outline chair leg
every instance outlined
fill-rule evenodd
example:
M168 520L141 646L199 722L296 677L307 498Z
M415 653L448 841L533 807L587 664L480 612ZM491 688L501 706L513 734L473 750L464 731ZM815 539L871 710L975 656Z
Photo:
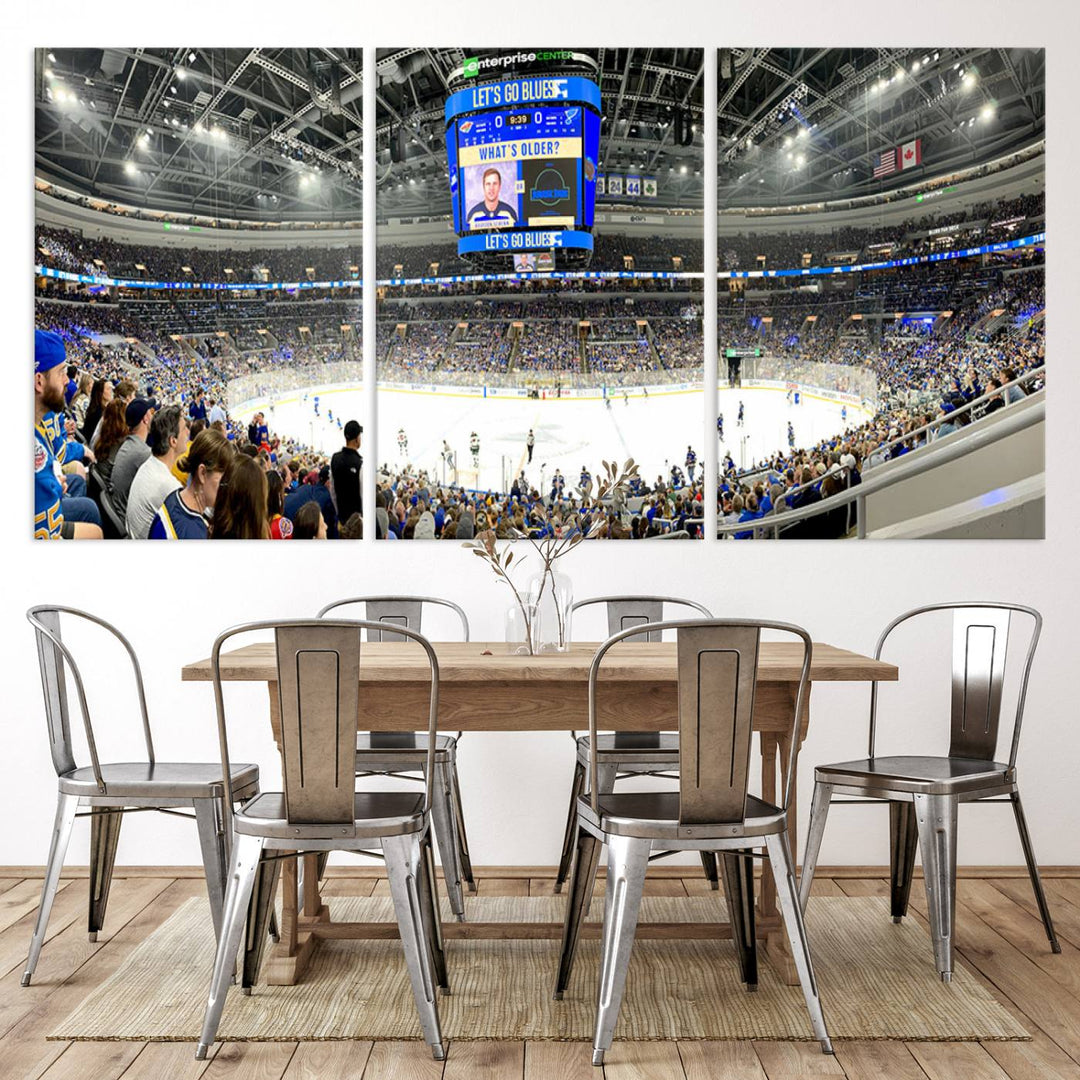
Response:
M766 847L772 874L774 878L779 906L814 1033L820 1044L823 1053L832 1054L833 1050L826 1026L813 968L811 955L798 895L792 858L786 831L766 836Z
M801 912L805 911L811 888L832 796L833 785L816 781L808 824L808 832L799 885L799 902Z
M425 934L430 945L431 959L435 981L445 996L450 993L442 931L434 857L429 829L424 834L421 844L419 868L418 892Z
M758 974L754 903L753 864L751 859L733 851L724 851L719 854L724 876L724 890L740 969L741 979L748 991L757 991Z
M103 927L115 861L120 831L124 813L122 809L94 808L91 814L89 876L88 938L90 942L96 942L98 933Z
M260 861L257 867L247 911L241 988L244 995L250 995L252 987L257 981L264 954L267 938L272 936L270 932L271 919L274 915L273 905L277 887L281 861L277 859L265 860Z
M1055 933L1049 908L1043 888L1032 844L1028 830L1019 792L1013 791L1010 797L1035 897L1049 942L1053 953L1061 953L1061 948Z
M894 923L899 923L907 913L918 838L918 829L916 825L914 804L910 802L889 801L890 823L890 891L891 915Z
M463 892L457 856L457 850L446 765L436 763L434 767L434 780L432 788L431 821L435 834L450 906L459 921L464 921L465 915Z
M935 964L943 982L951 981L953 966L953 936L955 921L957 811L958 799L953 796L915 794L914 802L927 898L928 914L934 947Z
M263 850L263 839L238 833L233 839L229 874L223 907L222 930L217 947L211 983L201 1036L196 1051L196 1060L204 1060L217 1034L228 988L234 975L237 953L243 933L250 901Z
M555 1000L561 1000L569 982L582 927L588 912L597 872L601 846L601 841L582 827L577 832L576 857L573 862L556 987L553 996Z
M79 801L78 796L59 793L42 892L26 965L21 981L23 987L29 986L39 958L68 845Z
M620 836L609 836L606 892L596 1025L593 1044L593 1065L603 1065L605 1051L610 1049L624 994L627 971L634 940L651 846L650 840Z
M215 936L220 937L228 863L225 828L221 813L222 804L219 798L200 798L193 801L208 895Z
M701 851L700 856L705 876L709 882L712 890L719 891L719 874L716 853L707 851Z
M577 799L584 794L586 779L585 766L580 760L576 760L572 784L566 827L554 889L556 893L560 892L571 871L577 833Z
M408 972L424 1038L431 1047L434 1060L444 1060L445 1056L435 996L430 943L425 933L419 894L421 848L419 834L412 834L382 838L386 866Z
M450 789L450 804L454 817L456 844L460 877L468 887L469 891L475 893L477 889L473 872L467 837L455 754L451 758L448 774Z
M597 771L597 782L598 794L610 794L614 791L614 787L618 776L618 766L615 764L599 764Z

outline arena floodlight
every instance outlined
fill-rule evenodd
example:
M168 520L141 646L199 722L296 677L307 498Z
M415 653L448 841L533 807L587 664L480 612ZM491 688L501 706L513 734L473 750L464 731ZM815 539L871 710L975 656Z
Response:
M181 67L177 67L175 71L176 78L180 81L185 81L187 74L185 69Z
M124 168L125 172L129 175L134 175L136 171L136 168L133 162L129 161L125 161Z
M981 114L983 120L989 120L993 118L995 112L993 104L988 102L983 107Z

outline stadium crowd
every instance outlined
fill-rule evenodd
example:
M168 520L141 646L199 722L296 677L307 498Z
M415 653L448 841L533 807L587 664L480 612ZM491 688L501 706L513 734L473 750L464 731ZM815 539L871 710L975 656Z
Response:
M227 383L241 376L310 370L313 383L325 363L359 358L359 294L171 295L148 289L100 295L42 280L34 303L41 353L35 356L36 536L130 535L135 536L352 536L363 526L337 510L331 458L303 446L292 433L236 423L226 412ZM918 427L1043 364L1045 288L1041 249L1023 253L829 277L815 293L772 279L720 294L721 346L762 346L796 381L803 365L825 362L870 371L878 378L880 407L873 419L812 447L790 447L745 476L726 468L719 496L722 521L747 521L830 494L862 471L918 447ZM601 374L615 383L643 372L686 377L704 358L699 296L683 285L675 296L637 295L575 282L572 295L556 282L486 283L459 295L393 293L379 302L378 357L395 376L448 381L487 375ZM39 225L35 233L36 260L80 273L139 274L154 279L231 280L347 278L361 262L356 248L233 250L128 246ZM377 533L404 538L429 533L445 539L484 525L523 532L579 528L582 515L611 512L591 505L586 491L562 483L543 493L521 482L516 492L472 492L436 486L421 472L380 473ZM719 263L728 268L791 265L887 251L889 257L941 246L944 227L955 240L1021 234L1045 215L1039 194L877 229L723 236ZM633 494L644 510L612 514L605 535L639 537L680 529L700 517L701 488L675 476ZM673 255L700 266L701 247L693 241L598 235L596 266L668 268ZM447 272L456 256L408 247L380 250L380 274L418 258ZM840 518L824 515L815 529L840 530ZM539 500L552 508L548 520L535 512Z

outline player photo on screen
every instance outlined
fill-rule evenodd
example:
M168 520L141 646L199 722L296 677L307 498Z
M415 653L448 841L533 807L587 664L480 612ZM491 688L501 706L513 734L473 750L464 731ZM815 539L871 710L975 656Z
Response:
M463 168L466 212L466 221L470 229L485 229L513 227L519 223L518 164L513 162L503 163L470 165Z

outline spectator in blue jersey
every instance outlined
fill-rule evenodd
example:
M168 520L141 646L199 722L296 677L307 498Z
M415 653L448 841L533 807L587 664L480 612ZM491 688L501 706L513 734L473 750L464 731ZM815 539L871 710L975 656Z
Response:
M481 227L507 227L517 224L517 213L511 206L500 199L502 178L500 171L493 167L485 170L482 180L484 198L468 212L467 221L470 228Z
M75 498L65 499L65 481L62 468L69 444L61 432L57 433L53 419L64 407L66 350L63 339L55 333L37 330L35 334L34 384L35 388L35 440L34 444L35 496L34 538L101 539L103 535L95 506L90 499Z
M324 465L317 474L308 474L311 481L301 484L299 488L286 497L284 505L284 516L295 524L297 515L304 504L314 501L318 503L326 525L328 538L338 539L337 515L328 486L330 478L330 465Z
M78 369L77 365L68 365L66 370L67 380L64 391L64 400L65 406L70 405L78 391L78 385L77 381Z
M188 427L186 418L179 405L169 405L155 414L150 430L150 442L151 456L140 466L129 491L126 510L126 523L128 534L132 539L146 539L156 514L168 495L181 486L172 471L173 465L188 445Z
M179 468L188 476L186 487L169 493L155 516L149 532L149 539L208 539L208 520L213 511L221 479L234 454L231 444L219 430L205 428L192 441L185 454L178 459Z
M204 392L201 388L196 391L195 397L189 407L189 419L193 422L200 420L206 421L208 416L207 409L204 398Z

